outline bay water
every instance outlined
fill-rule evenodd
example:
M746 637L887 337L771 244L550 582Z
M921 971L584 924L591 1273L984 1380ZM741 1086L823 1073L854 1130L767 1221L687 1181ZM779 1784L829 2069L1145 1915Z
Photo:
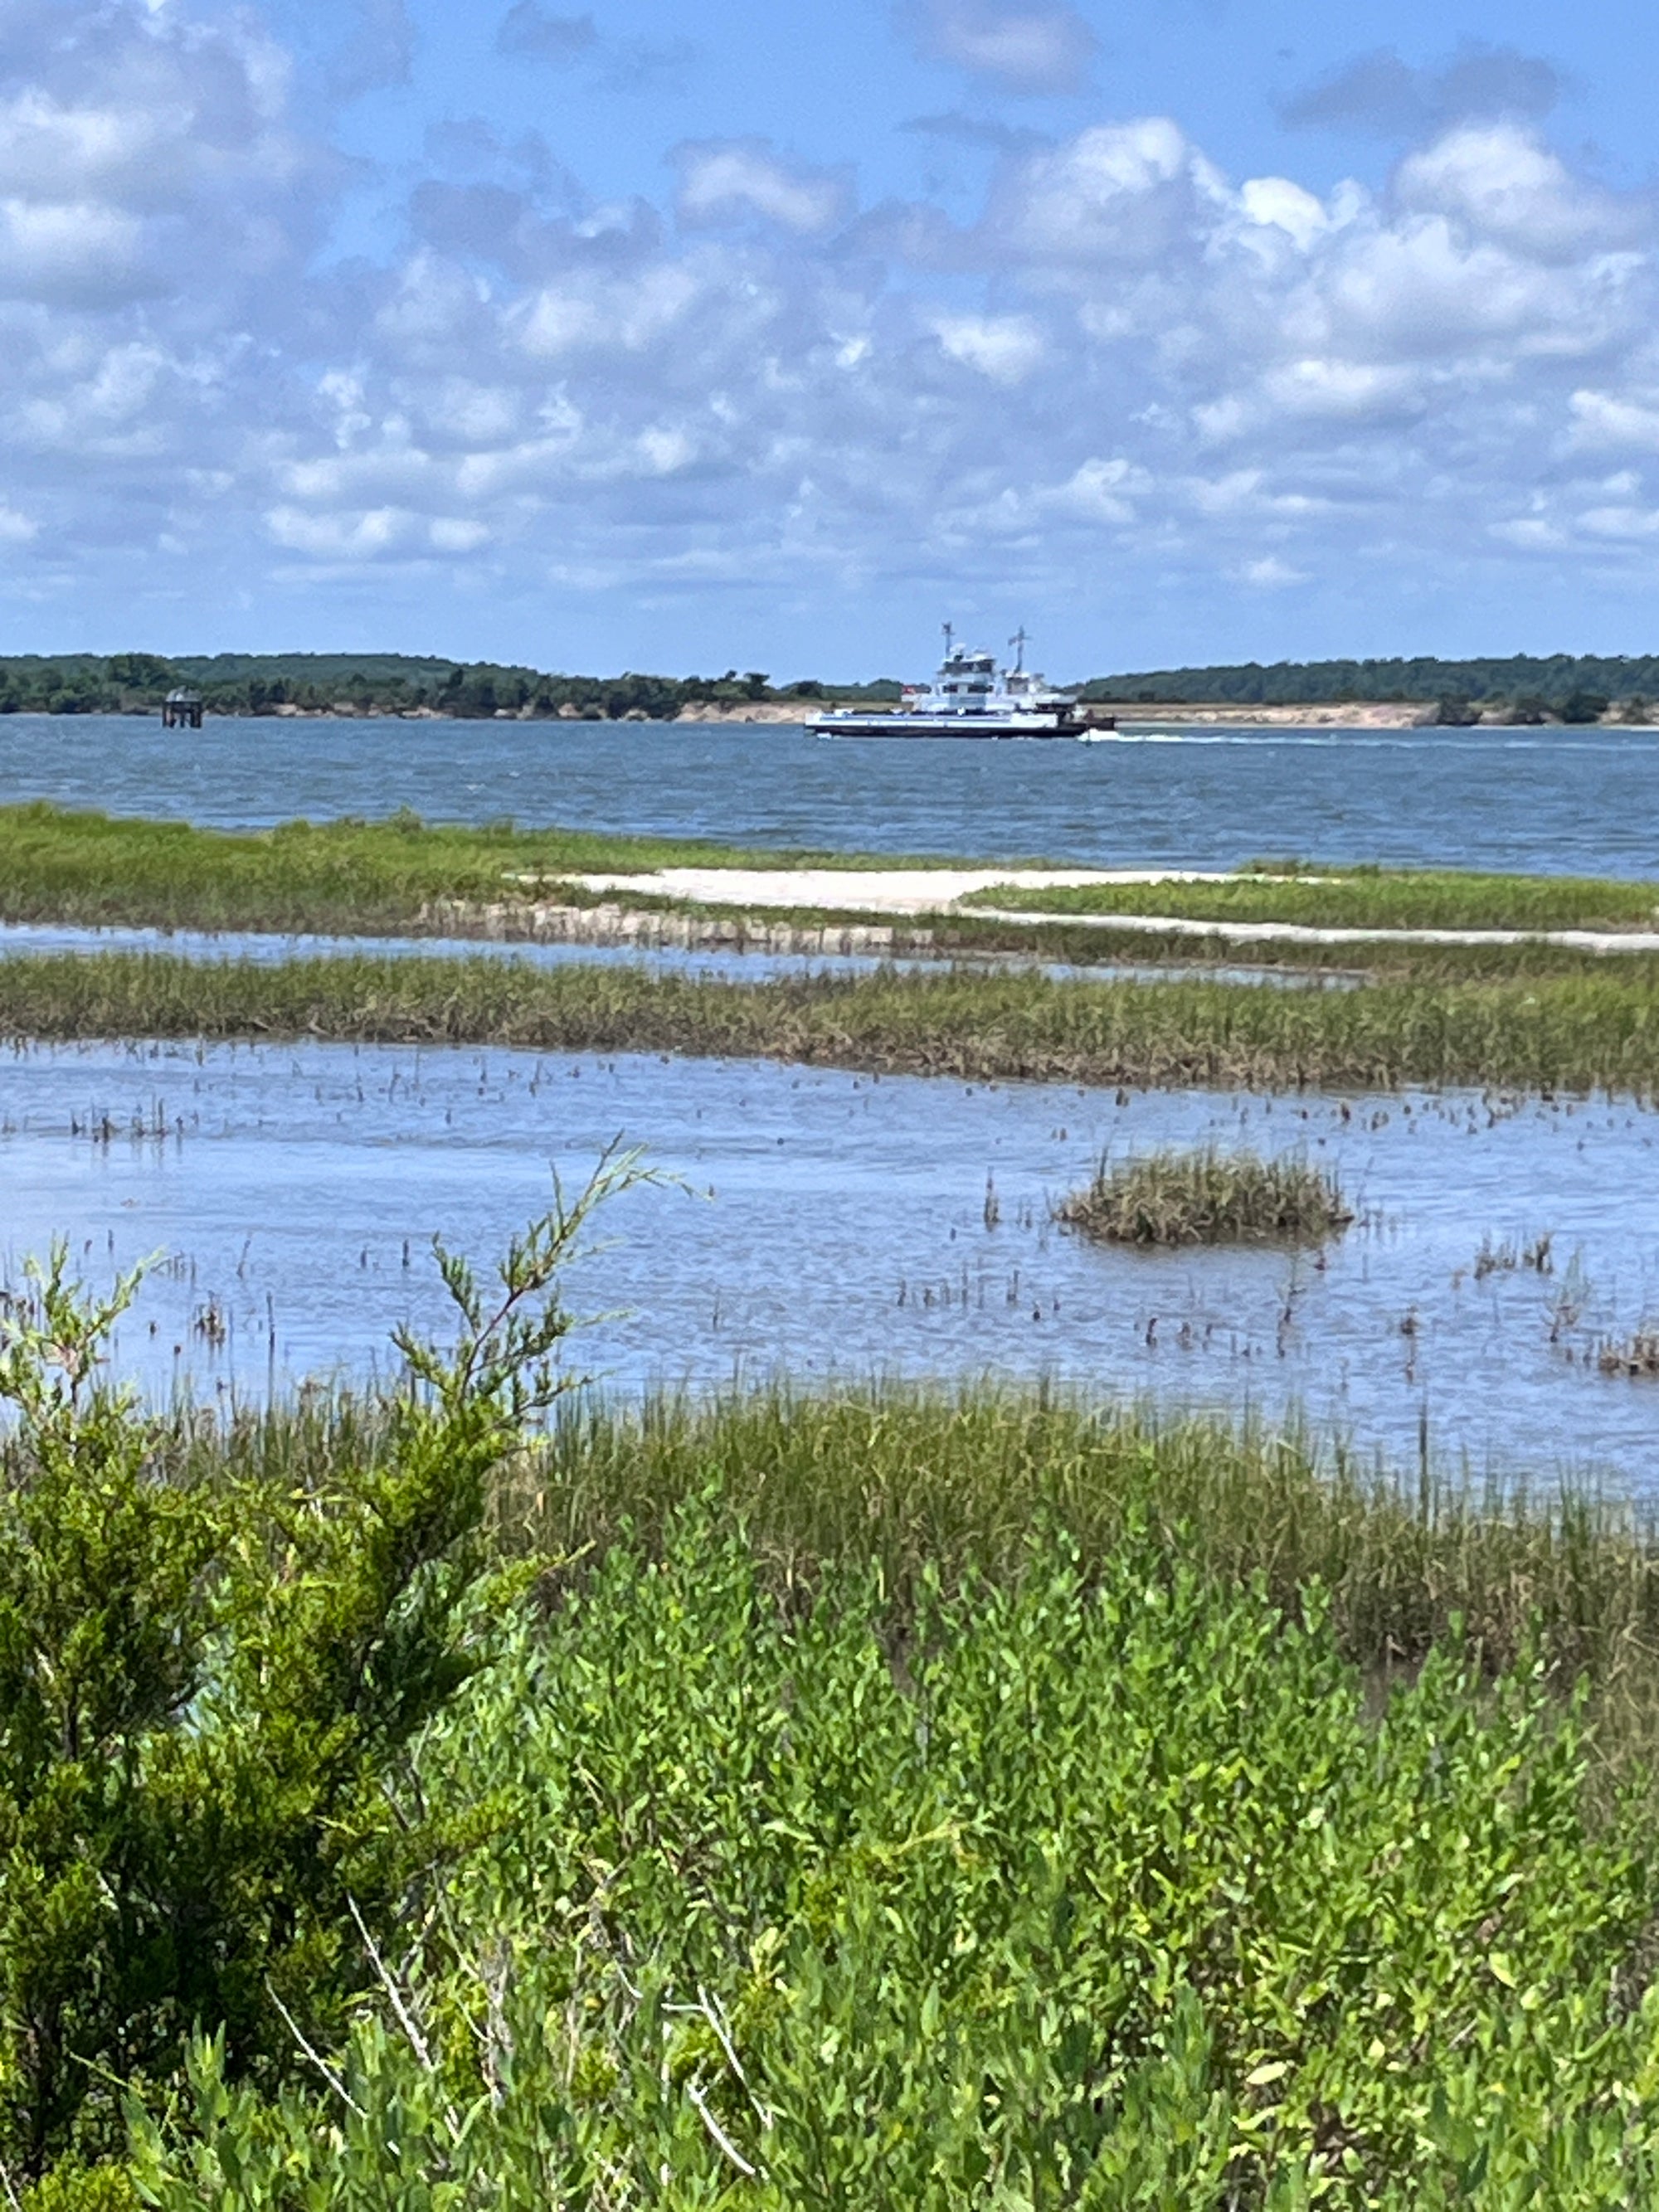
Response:
M380 817L403 805L434 820L496 819L761 845L1109 865L1231 867L1253 858L1289 857L1623 876L1659 873L1659 730L1601 728L1369 730L1132 727L1098 744L822 739L789 726L210 718L201 731L163 731L153 716L0 717L0 802L35 799L234 828L350 815Z

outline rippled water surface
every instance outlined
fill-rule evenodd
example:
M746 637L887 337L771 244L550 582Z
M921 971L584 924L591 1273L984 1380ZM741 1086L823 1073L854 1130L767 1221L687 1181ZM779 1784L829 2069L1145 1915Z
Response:
M386 813L403 804L434 818L518 820L765 845L1203 866L1285 854L1636 876L1659 871L1659 732L1615 729L1133 731L1102 744L817 740L790 726L212 719L200 732L162 731L154 718L0 717L0 799L37 799L225 825Z
M576 1176L617 1133L650 1140L655 1159L690 1187L635 1194L608 1224L619 1241L578 1282L578 1304L631 1308L585 1347L618 1384L719 1381L738 1372L1060 1375L1095 1386L1276 1414L1292 1400L1400 1462L1413 1459L1425 1417L1434 1453L1548 1477L1565 1466L1596 1468L1659 1495L1659 1387L1599 1374L1595 1347L1659 1316L1659 1116L1625 1104L1139 1094L862 1077L748 1063L316 1046L187 1047L20 1048L0 1061L0 1151L9 1269L67 1225L90 1279L155 1250L165 1255L123 1332L120 1361L160 1393L178 1376L254 1395L308 1372L370 1372L399 1318L439 1319L427 1241L434 1231L487 1257L545 1200L550 1162ZM1140 1254L1095 1248L1053 1226L1049 1207L1106 1152L1206 1139L1300 1148L1335 1167L1363 1218L1322 1256L1268 1251ZM1547 1273L1520 1262L1525 1245L1552 1237Z
M752 982L785 975L860 975L886 969L925 973L945 966L981 973L1033 972L1054 981L1167 981L1192 978L1287 989L1357 988L1364 975L1227 964L1137 963L1120 958L1124 946L1102 946L1102 964L1087 966L1023 958L1017 954L885 956L670 946L605 945L567 942L242 932L166 931L155 928L0 923L0 957L110 952L155 953L178 958L270 965L314 958L483 958L516 960L538 968L622 965Z

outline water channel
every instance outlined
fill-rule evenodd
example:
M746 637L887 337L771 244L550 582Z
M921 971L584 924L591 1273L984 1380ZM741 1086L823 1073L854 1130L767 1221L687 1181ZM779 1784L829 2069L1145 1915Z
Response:
M820 951L787 952L719 947L641 946L520 939L166 930L152 927L0 923L0 958L121 952L161 955L175 958L272 965L303 959L490 958L516 961L538 968L641 966L683 975L753 982L790 975L861 975L888 969L923 973L945 965L981 973L1030 971L1055 981L1167 981L1187 977L1284 989L1356 988L1366 980L1363 972L1250 966L1246 963L1134 963L1133 939L1102 942L1100 963L1086 966L1024 957L1018 953L882 956Z
M620 1389L763 1376L1055 1376L1088 1387L1281 1417L1292 1404L1400 1464L1413 1461L1425 1420L1436 1459L1549 1480L1568 1468L1659 1496L1659 1387L1600 1373L1596 1348L1659 1316L1659 1115L1620 1102L1137 1094L865 1076L750 1063L315 1045L15 1047L0 1062L0 1144L9 1274L64 1229L90 1282L151 1252L163 1255L120 1335L119 1365L159 1397L178 1384L252 1399L307 1376L383 1370L393 1323L441 1322L428 1241L434 1229L486 1260L546 1201L550 1165L579 1178L610 1138L638 1139L687 1187L635 1193L605 1225L617 1241L574 1284L577 1305L628 1310L583 1342L584 1358ZM1334 1167L1361 1218L1322 1254L1198 1251L1151 1255L1093 1247L1054 1224L1049 1209L1104 1154L1207 1139L1300 1150ZM1547 1235L1547 1273L1522 1256Z

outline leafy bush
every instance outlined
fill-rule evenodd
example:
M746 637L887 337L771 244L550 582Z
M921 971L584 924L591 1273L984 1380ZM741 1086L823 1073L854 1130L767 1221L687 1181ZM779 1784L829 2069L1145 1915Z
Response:
M1117 1500L1085 1547L1055 1516L1103 1478L1046 1398L1021 1431L1041 1466L980 1500L945 1565L945 1491L1015 1445L1006 1405L911 1413L934 1499L901 1488L902 1404L848 1399L813 1413L778 1399L680 1425L696 1480L676 1477L668 1414L620 1427L585 1409L526 1452L526 1425L561 1395L558 1271L594 1204L636 1173L619 1157L513 1249L492 1291L441 1254L460 1327L453 1349L405 1337L407 1386L365 1412L291 1413L214 1457L99 1381L95 1362L123 1294L88 1311L55 1261L9 1322L0 1385L16 1413L0 1486L0 2187L31 2212L540 2212L546 2207L950 2212L963 2205L1502 2212L1529 2202L1611 2212L1659 2197L1659 1991L1650 1985L1659 1864L1640 1808L1587 1789L1591 1743L1540 1638L1498 1674L1455 1623L1401 1686L1359 1674L1320 1582L1238 1577L1220 1540L1174 1518L1170 1449L1123 1430ZM568 1529L558 1556L483 1582L483 1512L529 1514L523 1486ZM1572 1591L1593 1598L1592 1532L1577 1522L1500 1552L1510 1614L1558 1540ZM833 1480L869 1469L858 1534L814 1550L802 1531ZM1438 1613L1480 1535L1434 1525L1425 1498L1419 1550ZM902 1516L912 1564L902 1571L870 1533L881 1512ZM584 1501L610 1450L644 1462ZM1334 1559L1366 1540L1350 1493ZM1378 1607L1422 1611L1403 1584Z
M1528 1662L1489 1690L1455 1642L1374 1719L1311 1595L1307 1626L1288 1620L1259 1591L1210 1584L1133 1535L1087 1580L1064 1539L1037 1537L1012 1587L973 1582L896 1607L872 1570L832 1570L813 1590L775 1591L714 1492L678 1517L659 1559L617 1547L581 1582L568 1577L432 1728L418 1764L434 1807L501 1806L494 1837L445 1883L321 2076L272 2100L230 2079L216 2039L194 2047L190 2096L171 2123L135 2109L134 2180L160 2212L300 2207L744 2206L936 2212L969 2204L1180 2208L1622 2206L1651 2200L1659 2109L1659 2005L1643 1991L1639 1941L1655 1899L1649 1846L1586 1828L1578 1730Z
M514 1244L488 1300L463 1261L440 1255L461 1323L453 1351L404 1339L410 1386L388 1403L386 1448L368 1463L336 1463L324 1484L298 1486L250 1473L221 1485L168 1482L156 1467L157 1427L97 1373L106 1334L134 1285L129 1279L101 1308L81 1301L60 1249L6 1320L0 1388L17 1421L0 1491L0 2161L32 2178L58 2154L105 2153L125 2139L119 2094L173 2077L192 2031L210 2028L231 2073L274 2090L298 2061L299 2039L334 2036L365 1970L362 1942L385 1930L460 1830L391 1790L410 1743L477 1664L477 1577L488 1477L562 1384L549 1362L571 1323L557 1297L556 1273L593 1205L632 1174L631 1162L611 1158L584 1194Z

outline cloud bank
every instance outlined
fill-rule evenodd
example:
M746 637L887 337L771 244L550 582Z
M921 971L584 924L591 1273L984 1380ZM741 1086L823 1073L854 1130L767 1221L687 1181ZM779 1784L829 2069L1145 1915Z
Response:
M252 18L70 0L15 24L0 94L0 574L14 602L73 595L94 573L150 593L210 568L258 594L415 576L441 590L555 596L808 592L889 599L896 585L991 589L1034 607L1120 570L1293 599L1341 568L1374 593L1572 560L1601 576L1645 579L1659 544L1658 211L1564 161L1524 115L1465 116L1406 153L1383 190L1227 174L1168 117L1095 121L1052 143L1012 137L970 220L925 202L860 205L855 169L815 167L754 136L681 146L660 203L592 204L544 147L506 146L471 125L462 167L428 176L407 198L404 245L383 261L318 263L344 165L308 135L287 58ZM557 61L584 21L521 3L507 18Z

